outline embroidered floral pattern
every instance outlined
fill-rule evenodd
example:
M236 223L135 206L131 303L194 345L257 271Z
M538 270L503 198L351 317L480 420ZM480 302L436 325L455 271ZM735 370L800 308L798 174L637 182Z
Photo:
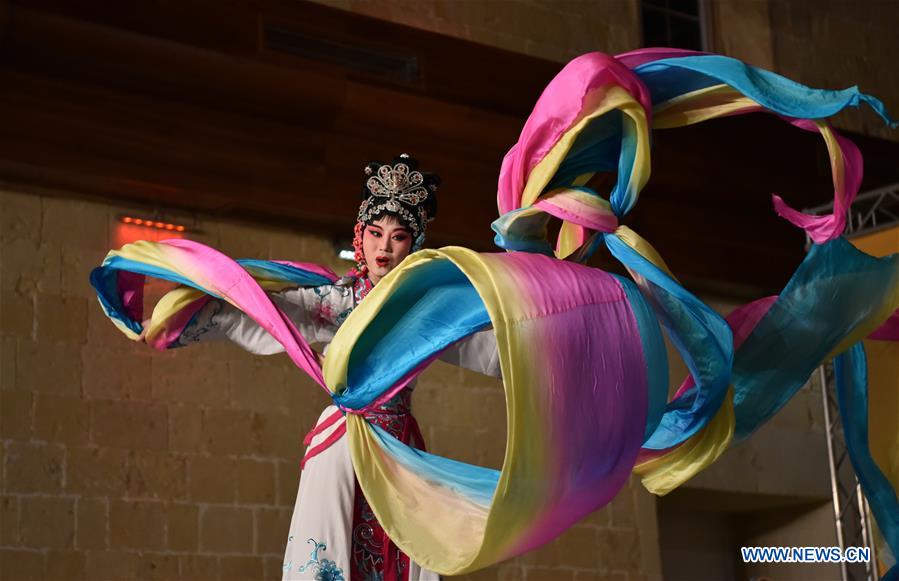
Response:
M321 565L316 572L316 581L345 581L342 570L338 567L337 567L335 562L326 559L321 562Z
M214 317L222 311L223 305L218 301L212 301L195 314L184 328L178 339L172 347L183 347L190 343L200 342L205 334L218 327L218 323Z
M355 307L364 297L373 286L366 277L344 277L335 284L316 287L314 291L319 300L313 315L315 319L320 325L337 328L343 323ZM352 292L351 304L347 305L347 298L349 297Z
M346 581L342 571L333 560L323 559L319 560L318 551L327 551L327 545L324 543L319 543L315 539L311 538L306 541L314 546L310 555L310 559L303 565L297 568L297 571L301 573L311 569L314 573L316 581ZM289 567L290 563L284 566Z

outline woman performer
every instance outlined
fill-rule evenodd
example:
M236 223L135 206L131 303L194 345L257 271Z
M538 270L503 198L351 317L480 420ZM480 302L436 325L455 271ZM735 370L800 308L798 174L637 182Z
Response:
M304 441L308 446L301 464L302 474L283 564L284 579L420 580L437 579L438 574L418 567L389 540L357 484L345 438L345 419L341 410L330 404ZM411 253L422 248L427 223L435 217L437 209L436 191L441 179L432 173L417 171L417 161L404 153L388 164L372 162L365 167L365 179L353 242L357 267L334 284L281 291L270 296L310 343L328 345L341 323L375 285ZM267 355L284 351L284 347L248 316L222 300L210 301L179 336L180 346L203 340L229 339L252 353ZM424 450L424 440L411 411L412 384L382 405L364 414L365 418L408 445ZM493 332L484 331L444 352L440 359L487 374L500 376Z

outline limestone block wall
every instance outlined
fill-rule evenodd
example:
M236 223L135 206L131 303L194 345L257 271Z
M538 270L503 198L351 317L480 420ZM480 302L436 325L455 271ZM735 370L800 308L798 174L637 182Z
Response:
M899 26L899 11L894 3L872 0L850 3L828 0L821 2L804 1L795 3L771 2L772 24L776 64L779 72L813 86L840 88L858 84L862 90L882 99L894 118L899 114L899 75L895 74L895 56L899 47L896 31ZM850 110L840 116L837 125L842 128L891 140L899 140L899 132L886 128L880 119L869 111Z
M878 0L804 0L785 2L766 0L716 0L707 2L707 23L712 51L732 56L814 87L838 89L857 84L861 89L882 99L894 116L899 115L899 75L891 73L895 69L894 56L899 48L895 32L899 27L899 14L893 2ZM642 47L640 0L585 1L581 0L431 0L412 2L405 0L312 0L320 4L516 52L564 63L579 54L597 50L613 54ZM899 132L887 128L872 112L851 110L840 114L834 124L843 129L892 140L899 140Z
M638 48L641 40L638 0L585 1L581 0L430 0L413 2L406 0L312 0L321 4L494 47L555 61L564 62L583 53L598 50L612 54Z
M117 216L136 208L0 188L0 493L0 569L4 579L280 579L284 543L298 483L303 437L329 399L282 355L256 357L230 344L206 344L160 353L125 339L103 315L88 281L89 270L100 263L107 250L125 242ZM468 577L474 579L613 579L623 581L659 578L660 564L653 499L634 480L612 503L540 550ZM422 376L413 403L431 450L457 459L499 467L505 449L505 409L501 385L495 380L438 362ZM340 270L331 241L298 233L199 217L201 233L190 236L235 257L286 258L323 263Z
M899 26L899 13L894 2L875 0L848 2L837 0L803 0L784 2L765 0L718 0L712 2L714 50L774 71L812 87L840 89L857 84L861 90L882 99L894 118L899 114L899 75L895 74L895 55L899 47L896 31ZM854 109L841 113L833 124L843 129L894 141L899 139L899 132L887 128L872 111Z

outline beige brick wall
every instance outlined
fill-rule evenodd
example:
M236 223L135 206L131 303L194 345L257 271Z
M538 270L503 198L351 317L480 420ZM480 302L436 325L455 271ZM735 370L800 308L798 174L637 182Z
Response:
M899 51L899 9L895 2L876 0L859 0L852 2L837 0L804 0L791 2L770 2L776 70L782 74L811 86L841 89L857 84L861 90L881 99L894 119L899 118L899 76L896 72L896 56ZM841 128L894 141L899 140L899 131L886 128L881 120L869 110L850 109L838 116L835 125Z
M511 51L560 62L564 62L583 53L598 50L612 54L638 48L641 38L639 23L639 3L634 0L382 0L312 0L321 4L429 31Z
M899 117L899 75L892 74L899 45L895 32L899 27L899 13L894 2L879 0L796 0L785 2L766 0L715 0L707 3L712 50L776 72L813 87L838 89L857 84L864 91L883 100L894 117ZM638 0L311 0L324 5L528 55L563 63L583 53L597 50L613 54L635 49L643 45ZM873 112L852 110L840 114L833 123L839 128L892 140L899 140L899 131L887 129Z
M115 216L135 208L0 189L0 299L0 440L0 567L4 579L25 578L107 579L120 578L249 579L280 578L283 548L298 481L302 438L329 399L282 355L258 358L230 344L207 344L161 353L126 340L103 315L87 278L109 248L123 243ZM605 509L584 520L554 542L533 553L470 576L474 579L605 579L632 580L659 577L654 499L632 483ZM432 450L458 459L498 467L504 453L505 413L501 385L494 380L438 362L422 377L415 398L416 411ZM236 257L285 258L319 262L340 270L329 240L280 230L200 218L198 239Z
M899 12L895 2L878 0L795 0L788 2L765 0L717 0L712 3L714 50L777 72L801 83L818 88L840 89L856 85L863 91L881 99L895 118L899 115L899 75L895 74L895 56L899 48L896 31L899 26ZM839 128L895 141L899 139L899 131L888 129L877 116L865 107L860 110L851 109L837 116L833 123Z

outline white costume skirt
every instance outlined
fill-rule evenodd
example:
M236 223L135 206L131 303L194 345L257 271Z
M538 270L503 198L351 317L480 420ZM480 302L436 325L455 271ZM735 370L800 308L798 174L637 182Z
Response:
M335 580L356 581L350 579L352 552L352 534L355 485L355 477L345 434L327 448L306 462L301 475L295 507L290 526L283 566L283 580L297 580L301 579L325 581ZM410 560L409 581L436 581L440 578L436 573L422 568ZM310 448L321 443L345 423L345 418L341 419L316 435L310 443ZM328 406L320 416L317 426L337 411L336 406Z

